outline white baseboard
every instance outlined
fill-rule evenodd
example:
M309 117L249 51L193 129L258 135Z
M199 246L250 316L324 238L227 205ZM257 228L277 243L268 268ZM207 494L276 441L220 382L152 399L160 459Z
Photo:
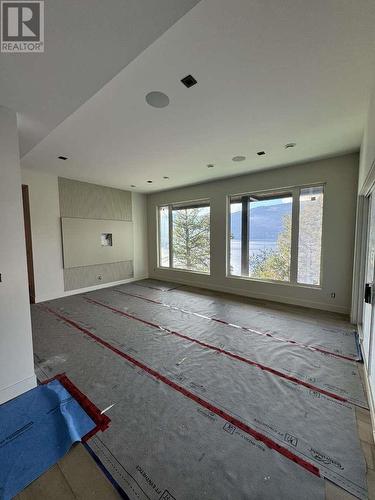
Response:
M250 291L246 289L241 289L229 286L218 285L197 280L194 274L194 281L190 281L187 279L176 278L169 276L161 276L160 274L150 272L150 278L173 282L189 286L222 292L252 298L293 305L316 309L348 315L349 315L350 311L347 307L331 305L324 302L312 302L311 300L303 299L291 298L280 295L269 294Z
M42 296L44 295L38 295L35 300L36 303L44 302L45 301L52 300L73 295L94 291L100 289L116 286L148 278L148 274L143 276L139 276L132 278L127 279L114 282L106 283L89 287L74 290L57 292L56 294L48 295Z
M27 378L13 384L4 388L0 388L0 405L18 396L23 393L32 389L37 386L37 382L35 374Z

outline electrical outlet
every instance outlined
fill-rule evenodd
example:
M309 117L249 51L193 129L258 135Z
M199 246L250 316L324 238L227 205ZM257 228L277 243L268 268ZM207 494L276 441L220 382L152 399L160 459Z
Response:
M333 299L335 299L336 295L335 292L331 292L330 297Z
M101 281L103 279L102 275L98 275L97 278L97 280Z

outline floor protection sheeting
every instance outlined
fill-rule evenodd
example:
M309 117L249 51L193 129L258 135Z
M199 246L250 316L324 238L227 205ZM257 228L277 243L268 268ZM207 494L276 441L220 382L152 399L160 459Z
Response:
M178 288L170 284L147 281L56 300L32 308L36 363L42 378L64 371L102 408L115 404L110 411L112 426L107 432L93 439L88 443L131 498L171 499L214 498L300 498L299 486L303 480L304 498L324 498L323 476L360 498L367 498L365 465L356 429L354 405L367 406L356 363L339 357L210 320L217 313L227 324L237 308L236 321L244 325L257 319L257 328L261 328L260 316L266 316L263 309L248 311L246 305ZM342 331L329 318L323 326L300 318L305 341L333 347L335 341L324 337L345 338L340 348L345 355L355 351L348 340L355 342L344 325ZM278 324L288 320L280 317L272 323L272 329L293 339L299 323L293 315L291 329L285 330ZM145 298L171 305L175 308L149 301Z
M241 303L236 298L230 299L211 294L201 290L186 287L170 288L164 286L157 288L153 280L143 280L146 282L151 281L152 285L148 286L139 282L126 285L126 287L117 287L152 298L160 299L171 305L192 310L196 313L209 316L219 320L222 319L228 322L239 326L243 326L271 334L287 341L289 340L313 347L322 349L327 352L357 360L359 356L353 330L346 322L342 321L342 327L338 325L337 318L333 321L328 318L324 321L307 320L302 316L301 308L292 308L289 314L285 314L285 306L274 303L271 311L268 307L266 312L262 305L249 307L248 303ZM277 314L281 308L283 315ZM263 301L258 301L260 305Z
M39 386L0 406L0 499L9 500L21 491L64 456L74 442L79 441L96 427L95 423L72 396L58 380L53 380L47 384Z

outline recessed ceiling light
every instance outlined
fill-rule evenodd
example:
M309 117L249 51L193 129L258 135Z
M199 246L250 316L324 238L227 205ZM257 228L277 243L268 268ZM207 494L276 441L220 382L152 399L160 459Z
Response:
M163 179L167 179L166 180L170 178L167 176L163 176Z
M66 156L59 156L58 159L64 160L64 161L68 159Z
M296 143L289 143L285 144L285 149L294 148L296 145Z
M182 79L181 82L188 88L189 88L193 86L198 83L197 82L196 80L192 75L188 75Z
M261 151L257 152L257 155L262 156L266 154L265 151Z
M152 180L148 180L147 183L152 183L153 181Z
M146 101L150 106L158 108L162 108L167 107L170 101L169 98L166 94L158 91L152 91L146 95Z
M129 187L134 188L136 187L136 185L132 185Z
M213 164L209 164L208 163L207 168L214 168L214 165Z
M234 156L232 159L232 161L236 162L240 162L245 160L246 158L246 156Z

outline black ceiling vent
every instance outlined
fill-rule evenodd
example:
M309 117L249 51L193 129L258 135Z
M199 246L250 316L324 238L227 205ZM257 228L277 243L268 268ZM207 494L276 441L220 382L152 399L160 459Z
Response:
M260 151L256 153L258 154L257 155L261 156L264 155L265 155L265 151Z
M188 89L198 83L192 75L188 75L182 79L181 81Z
M65 156L59 156L58 159L65 160L69 159Z

